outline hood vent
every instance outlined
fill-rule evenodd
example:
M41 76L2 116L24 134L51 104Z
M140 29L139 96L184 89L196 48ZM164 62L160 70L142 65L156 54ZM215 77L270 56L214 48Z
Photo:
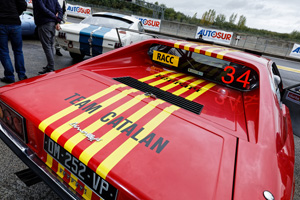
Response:
M168 92L160 90L160 89L149 85L143 82L141 82L131 77L120 77L118 78L114 78L114 80L115 80L131 87L139 90L146 93L155 95L155 97L163 100L177 106L182 108L199 115L203 107L203 105L197 103L192 101L190 101L182 97L174 95Z

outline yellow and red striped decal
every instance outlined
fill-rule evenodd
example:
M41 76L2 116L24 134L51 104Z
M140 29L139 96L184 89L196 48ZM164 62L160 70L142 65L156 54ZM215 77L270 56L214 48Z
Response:
M56 173L58 177L62 180L66 177L65 176L64 172L67 171L63 166L54 159L53 158L53 157L48 154L47 155L47 160L46 164L52 171L52 172ZM85 199L89 200L93 198L91 197L94 196L93 200L94 199L100 199L98 200L102 199L87 186L81 182L80 184L83 185L82 197ZM67 182L65 181L74 191L76 193L75 191L79 189L80 185L75 183L78 183L78 178L71 173L69 172L71 181ZM53 167L53 163L56 166L58 167Z
M155 86L165 91L172 90L172 94L179 96L187 92L188 92L185 98L192 101L216 85L213 83L209 83L205 84L205 81L192 76L188 76L182 73L177 73L174 71L164 71L142 78L138 81L145 82L150 85ZM139 91L135 89L124 89L124 90L102 102L101 103L101 108L90 114L83 113L73 118L67 122L61 125L51 133L51 137L55 142L65 133L72 128L68 123L76 122L80 123L107 107L118 102L130 94ZM106 178L107 174L130 152L140 143L129 138L107 156L102 163L98 166L96 171L102 178ZM80 161L87 165L92 158L107 145L111 143L117 137L121 134L121 131L117 129L112 129L101 136L102 141L98 143L96 142L91 143L80 153L79 158ZM171 115L180 108L174 105L170 105L161 111L142 127L145 128L139 133L138 138L143 138L150 134L155 129L163 123ZM165 101L158 99L151 101L131 114L127 119L134 123L141 119L159 105L165 103ZM76 106L72 105L57 113L47 118L40 123L39 128L44 132L49 125L59 120L77 110ZM119 115L125 112L147 98L144 94L140 95L133 95L134 97L118 106L111 111ZM67 140L63 145L65 149L71 153L76 146L86 138L83 134L78 131L78 132ZM90 99L97 99L112 92L118 88L127 86L123 84L119 84L112 86L87 98ZM98 120L92 122L83 130L89 133L93 133L107 123ZM193 91L186 87L181 87L175 88L179 85L169 80L173 79L180 83L187 83L189 87L200 87L199 91L193 90ZM53 168L53 158L48 154L46 164L51 168ZM93 193L90 189L86 188L84 198L90 199ZM64 177L64 174L60 170L55 171L60 177ZM70 183L71 187L76 189L74 184ZM58 169L64 169L63 166L59 166ZM163 79L166 75L169 79ZM77 180L75 176L72 180ZM198 86L203 83L202 87Z
M119 107L112 111L113 112L120 114L126 111L138 103L143 99L147 97L143 94L144 95L139 95L134 98L131 100L125 103ZM86 137L79 132L72 137L65 143L64 147L67 151L72 152L73 148L80 142L86 138ZM102 122L97 120L97 121L93 123L89 126L85 128L85 132L86 131L90 133L94 132L101 127L107 123Z
M114 139L122 133L118 130L116 129L112 129L100 138L104 140L100 142L102 143L94 143L92 144L82 152L79 158L83 163L87 165L87 164L92 157L99 151L108 144ZM158 105L164 103L164 101L159 99L157 100L156 100L147 104L142 108L133 114L129 117L128 116L128 120L132 121L133 123L139 120L140 119L152 110Z
M161 88L160 89L164 91L166 91L177 86L177 84L173 84L175 83L171 84L165 86ZM179 80L178 81L179 83L183 83L189 81L189 80L195 78L192 76L189 76L182 78ZM202 81L204 81L203 79Z
M166 80L160 79L160 80L150 83L149 84L149 85L154 86L156 86L162 83L166 82ZM177 77L185 75L182 73L176 73L178 74L173 74L168 77L172 79L173 79Z
M75 122L79 123L96 114L105 108L119 100L120 100L125 97L129 94L135 92L139 91L135 89L130 89L128 90L122 91L122 92L112 97L101 103L102 107L96 111L91 114L85 112L78 116L77 116L66 123L62 125L56 129L52 132L51 137L56 143L58 139L63 133L64 133L72 128L69 124Z
M69 107L57 113L42 121L39 125L39 129L43 132L44 132L48 125L69 114L78 109L74 106L69 106ZM127 86L123 84L119 84L117 85L112 85L112 86L93 95L89 97L90 100L94 100L103 96L113 91L118 88ZM83 102L84 100L80 101Z
M237 50L221 47L210 45L211 46L205 45L199 45L195 43L181 42L176 42L174 45L175 48L180 48L181 45L183 49L188 51L192 51L196 53L200 53L201 49L202 50L205 52L204 55L211 56L212 53L216 53L217 54L216 58L220 59L224 59L223 58L227 53L239 51L240 50Z
M139 144L139 142L135 140L133 140L129 138L100 164L95 172L105 179L107 175L110 171L117 163L121 161L121 159L125 157L135 146ZM149 134L157 127L163 122L175 111L179 109L179 107L172 105L162 111L156 116L152 119L144 126L144 130L138 135L138 139L146 137Z

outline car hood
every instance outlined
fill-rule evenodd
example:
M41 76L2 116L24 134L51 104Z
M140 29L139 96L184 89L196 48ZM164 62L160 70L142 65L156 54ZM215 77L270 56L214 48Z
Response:
M43 77L21 83L16 87L3 93L3 101L8 102L14 107L21 107L19 112L28 120L32 121L38 128L71 153L82 162L120 190L126 187L126 193L140 199L169 199L173 198L186 199L232 199L237 141L237 137L211 125L205 119L199 120L198 114L192 113L183 108L129 86L108 76L86 70L81 70L68 75L52 77L53 72ZM199 114L206 115L203 107ZM149 80L149 76L145 76L143 81ZM218 93L211 93L213 99Z
M116 29L106 27L86 24L78 23L80 24L73 23L71 24L65 24L61 25L61 31L68 33L80 35L83 35L89 37L92 35L95 37L103 37L105 34L105 37L117 37Z

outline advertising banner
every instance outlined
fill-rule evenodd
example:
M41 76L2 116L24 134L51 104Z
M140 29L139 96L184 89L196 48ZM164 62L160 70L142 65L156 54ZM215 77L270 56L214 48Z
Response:
M209 29L201 27L198 27L197 29L196 36L195 36L197 39L202 37L202 39L215 42L217 43L230 44L233 36L233 32L226 32L221 30Z
M294 44L294 45L291 51L290 56L300 58L300 45L298 44Z
M86 17L91 15L92 14L91 9L91 7L84 7L79 5L75 5L67 4L67 8L66 11L68 16L72 16L85 18Z
M131 15L134 17L140 20L142 23L146 31L147 30L159 32L160 30L161 24L161 20L145 17Z
M29 8L33 8L32 1L33 0L26 0L27 4L28 9Z

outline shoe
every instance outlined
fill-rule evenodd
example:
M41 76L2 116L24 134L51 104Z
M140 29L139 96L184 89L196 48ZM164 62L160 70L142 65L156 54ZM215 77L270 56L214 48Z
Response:
M59 51L61 50L56 50L56 55L61 56L63 56L61 52Z
M23 80L27 79L28 77L26 75L20 78L19 79L20 81Z
M39 72L39 74L43 74L54 71L53 69L46 68L44 69L43 70Z
M15 81L7 78L5 77L1 78L0 77L0 81L6 83L14 83Z

